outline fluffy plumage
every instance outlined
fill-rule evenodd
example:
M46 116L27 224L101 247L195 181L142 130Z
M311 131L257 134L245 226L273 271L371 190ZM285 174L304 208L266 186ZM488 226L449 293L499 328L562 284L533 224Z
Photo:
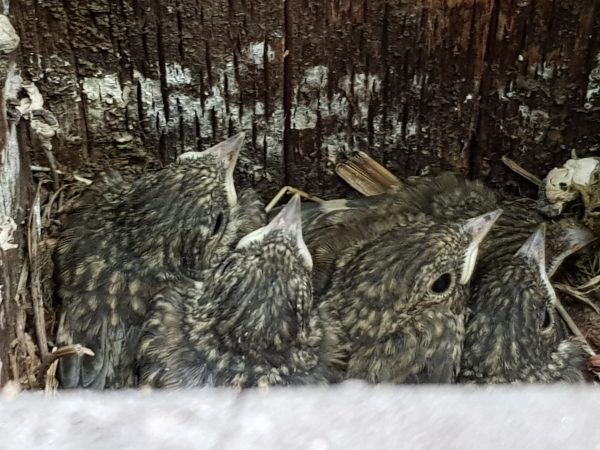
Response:
M306 204L303 209L303 220L307 245L317 255L328 254L329 241L338 239L339 233L328 230L335 230L336 224L367 216L370 222L386 221L398 214L413 213L423 213L438 221L451 221L462 220L500 207L504 211L483 243L480 254L482 260L493 260L506 255L512 255L544 219L534 208L534 200L502 200L480 182L467 180L454 174L447 173L434 177L418 177L411 180L396 191L370 197L331 200L318 204ZM552 275L565 258L594 239L592 232L570 219L548 222L548 240L547 259L548 271ZM331 269L331 261L335 260L335 254L315 257L315 288L317 293L326 290Z
M303 241L301 232L299 198L295 196L270 224L244 237L233 252L216 269L206 271L201 280L196 281L189 279L173 284L158 295L144 328L145 332L140 345L139 360L142 383L157 387L231 386L241 388L260 386L322 383L330 380L329 366L333 362L331 329L326 327L322 312L313 303L310 275L312 261Z
M464 316L469 282L479 246L498 216L496 212L453 224L439 224L424 215L397 214L383 221L356 219L335 225L337 239L329 239L327 255L337 255L332 263L331 282L322 299L323 305L340 328L340 345L347 353L347 365L344 376L376 382L408 383L451 382L458 373L464 333Z
M135 373L132 365L142 322L148 301L167 280L177 279L184 274L192 274L214 263L214 259L223 253L222 248L229 247L239 239L236 217L244 208L235 208L238 204L232 174L244 137L243 132L203 152L190 152L182 154L177 161L161 170L128 182L113 173L93 184L82 205L69 219L55 254L55 276L63 310L57 340L59 344L79 343L94 350L95 357L71 357L60 360L58 375L62 387L122 387L135 385ZM253 205L256 198L248 194L243 199Z
M315 255L315 290L326 293L330 289L335 263L345 249L352 245L352 236L340 231L344 223L352 223L358 217L369 217L368 222L374 233L384 224L394 221L394 217L419 212L439 222L452 223L496 207L501 207L504 211L481 246L477 270L471 283L474 293L470 296L468 304L472 312L470 320L477 324L479 313L481 322L500 330L504 327L512 330L513 323L522 323L535 320L535 312L528 308L511 310L510 323L501 324L492 314L488 297L499 297L510 306L510 298L528 286L529 297L533 303L545 304L553 317L557 316L552 303L547 301L548 295L539 283L534 283L530 275L509 277L505 275L514 269L514 255L544 218L534 210L533 201L515 201L499 200L495 194L480 183L468 181L451 174L444 174L436 177L418 178L406 183L399 191L371 197L352 200L334 200L315 205L308 205L304 212L304 217L307 223L307 243ZM547 223L548 235L546 246L545 270L549 277L554 273L565 258L595 239L593 234L584 227L571 219L561 219ZM561 325L557 319L557 325L545 333L552 334L558 344L548 339L537 339L533 352L556 352L559 344L563 355L563 361L573 360L573 366L578 366L577 357L571 355L581 352L581 344L576 341L563 341L560 333ZM512 352L512 342L509 338L496 341L496 356ZM537 359L530 359L528 352L519 352L520 365L529 367L534 372L540 363ZM465 350L478 343L478 339L469 339L465 344ZM489 291L491 285L495 290L493 296ZM510 283L502 291L502 285ZM382 267L380 273L384 273L386 269Z
M469 303L471 310L466 323L466 333L464 350L462 358L460 380L464 382L485 383L583 381L586 356L582 342L574 338L567 339L565 330L555 309L556 296L547 274L544 253L544 240L545 226L540 226L515 254L496 262L492 268L488 266L482 267L482 273L473 286L471 298Z

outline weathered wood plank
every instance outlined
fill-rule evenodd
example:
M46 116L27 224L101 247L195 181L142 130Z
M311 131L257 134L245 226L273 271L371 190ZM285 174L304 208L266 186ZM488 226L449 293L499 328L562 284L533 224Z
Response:
M291 116L289 130L287 171L291 181L318 193L336 190L337 179L326 180L342 153L355 150L367 150L401 176L449 169L466 172L476 123L480 82L484 68L484 55L492 3L481 1L377 1L355 0L328 2L294 0L290 2L289 60L291 81Z
M504 153L542 177L555 165L560 165L570 157L571 148L583 156L599 150L600 98L600 5L595 1L563 1L541 0L516 2L500 1L493 17L487 60L488 69L483 82L481 111L477 134L476 151L473 155L473 175L486 177L491 183L505 188L507 178L514 178L499 160ZM531 192L533 188L522 181L521 186Z
M60 162L72 168L88 163L107 161L112 165L144 164L155 159L167 161L183 151L202 149L239 130L247 130L249 144L240 162L240 177L273 192L282 182L283 84L283 4L273 5L257 2L219 0L210 2L137 0L125 1L95 0L91 2L51 1L38 4L32 0L19 0L15 18L25 32L23 42L24 64L27 76L36 82L63 126L62 140L56 152Z

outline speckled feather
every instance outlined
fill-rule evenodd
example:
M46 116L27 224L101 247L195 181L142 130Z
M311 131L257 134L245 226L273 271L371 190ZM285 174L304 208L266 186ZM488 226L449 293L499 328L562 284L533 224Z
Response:
M81 207L70 216L55 253L55 276L63 309L57 340L59 345L78 343L93 349L95 357L71 357L61 359L58 374L62 387L123 387L135 385L136 381L133 359L142 321L147 309L148 301L166 280L174 280L185 274L191 274L214 263L224 247L229 247L239 239L238 228L241 211L248 211L244 204L256 205L257 196L250 192L241 196L237 206L232 210L228 203L225 169L210 156L173 163L158 172L146 174L134 181L124 182L118 173L109 174L89 191ZM264 221L263 212L254 206L254 212Z
M240 388L259 386L324 383L332 379L330 367L336 361L333 329L328 326L324 311L313 304L310 272L300 257L297 246L283 233L269 233L264 240L233 251L216 270L205 271L202 281L185 280L171 285L157 296L154 307L145 325L145 332L140 345L139 360L142 383L157 387L179 388L205 386L229 386Z
M554 307L555 293L547 277L540 272L545 268L535 259L518 252L495 263L493 268L484 267L480 276L473 285L470 306L470 312L467 321L465 342L461 365L460 382L486 383L584 381L584 375L586 354L582 342L575 338L567 338L565 329Z
M532 201L499 201L495 194L478 182L471 182L450 174L444 174L437 177L415 179L399 192L352 200L336 200L317 205L307 205L303 214L307 229L306 236L309 247L317 256L315 260L315 288L317 292L327 292L331 283L333 264L352 239L340 232L340 224L353 221L358 217L369 217L369 223L388 222L395 216L418 211L436 219L451 222L500 206L504 211L482 244L477 269L471 284L480 291L504 270L510 270L510 263L514 254L544 218L533 210ZM592 240L593 236L586 228L570 219L561 219L548 224L547 257L546 270L551 276L566 257ZM581 343L574 341L562 341L562 324L557 320L554 339L556 345L545 349L535 348L539 352L546 351L556 355L573 356L572 365L577 368L581 353ZM479 310L482 321L493 322L497 328L505 327L512 329L512 323L504 323L482 315L490 304L479 305L475 303L488 301L479 294L472 294L468 304L474 311L471 316L475 321ZM527 353L521 353L521 364L529 364L533 373L538 362L534 359L527 361ZM497 351L510 352L511 341L507 339L496 344L506 347ZM514 314L520 313L520 322L533 311L515 309ZM533 297L544 305L545 291L538 291ZM518 285L507 288L508 300ZM551 340L545 340L545 345L551 345ZM554 317L557 312L550 306ZM467 323L467 331L470 326L470 319Z
M369 197L350 199L329 200L321 204L304 204L303 209L303 219L307 244L312 251L320 253L324 252L329 240L336 239L339 234L335 229L335 225L359 217L368 217L371 222L381 220L385 221L396 214L409 212L426 214L439 221L454 221L482 214L496 208L502 208L503 212L490 232L489 236L482 244L479 256L481 260L493 260L504 255L512 255L544 219L534 208L534 200L500 200L496 194L479 182L467 180L451 173L447 173L434 177L418 177L413 179L397 192ZM579 248L572 243L566 231L570 230L577 234L583 245L592 237L588 229L570 219L561 219L548 222L548 234L547 265L549 273L553 274L567 256ZM331 261L335 259L335 254L323 261L315 261L315 290L319 293L326 290L331 269Z
M340 343L347 354L347 368L343 376L377 382L408 383L451 382L458 373L464 333L464 317L468 286L459 283L471 237L464 232L461 224L438 224L421 214L408 214L397 214L386 221L375 222L356 220L336 225L337 235L343 237L343 242L331 239L329 249L338 256L332 263L333 268L330 285L322 299L323 305L340 325ZM449 275L448 289L436 294L431 286L445 274Z

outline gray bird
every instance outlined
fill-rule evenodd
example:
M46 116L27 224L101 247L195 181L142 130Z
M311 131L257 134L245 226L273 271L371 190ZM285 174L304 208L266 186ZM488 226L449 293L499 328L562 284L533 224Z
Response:
M214 258L223 254L223 247L229 247L239 240L237 216L245 210L244 205L238 205L232 174L245 136L241 133L203 152L188 152L180 155L176 161L160 171L146 174L132 182L126 182L118 175L108 175L91 189L83 200L83 205L70 216L54 256L57 293L62 303L62 313L57 339L59 345L78 343L91 349L95 355L66 357L60 360L58 375L61 387L119 388L136 385L133 363L141 324L146 313L148 301L167 280L179 279L183 274L192 274L215 263ZM255 196L248 194L242 198L255 205Z
M516 253L481 268L481 274L473 285L469 304L470 312L466 322L466 334L459 381L482 383L584 381L586 353L582 342L575 338L566 338L566 332L555 309L556 295L548 277L545 259L545 225L540 225Z
M514 255L540 223L544 223L543 217L534 210L532 201L499 201L495 194L480 183L468 181L451 174L444 174L436 177L421 178L408 183L397 192L353 200L334 200L307 207L304 212L307 223L306 239L315 259L315 292L326 292L330 288L334 264L348 241L337 228L340 223L351 222L355 217L369 216L371 225L379 221L385 223L391 221L397 215L402 215L409 211L419 211L439 221L451 223L484 212L491 207L502 207L503 212L481 246L478 266L471 282L474 292L487 292L484 288L490 280L496 280L497 297L503 298L497 277L512 266ZM565 258L594 240L595 236L586 228L572 219L567 218L547 223L549 238L546 243L546 273L551 277ZM477 314L483 314L481 321L489 324L492 313L486 310L489 304L485 295L471 294L468 305L472 309L471 320L478 321ZM540 364L537 360L529 360L528 352L520 352L521 365L535 368ZM541 352L543 343L550 345L545 351L551 352L557 350L548 340L540 340L534 351ZM507 294L520 289L517 276L506 289ZM505 352L510 352L511 340L497 341ZM567 345L582 353L581 342L569 340ZM494 322L494 326L499 330L513 324ZM465 344L465 352L469 351L469 346L479 341L469 339ZM547 298L545 290L541 290L532 297ZM557 316L551 301L548 305L552 315ZM553 328L556 334L562 329L558 322ZM554 337L562 342L562 337L558 334ZM574 366L579 361L574 357Z
M198 280L187 279L172 284L157 295L145 325L139 352L140 375L142 383L159 388L182 388L204 386L229 386L240 388L259 386L324 383L330 380L330 365L334 360L335 347L330 340L335 336L322 313L313 303L310 275L312 260L302 237L299 197L295 196L269 224L242 238L233 252L216 268L206 270L202 278Z
M372 221L363 217L337 224L335 228L335 240L330 237L328 253L335 256L330 285L322 297L322 303L340 330L339 345L347 354L345 377L364 379L372 383L382 382L401 383L445 383L454 381L459 370L464 334L465 305L468 295L468 284L474 269L479 246L502 211L498 210L472 219L440 224L425 215L397 214L387 220Z
M370 223L391 221L396 214L423 213L438 221L452 222L482 214L497 207L504 211L483 243L480 253L481 261L496 260L504 255L512 255L545 219L534 210L534 200L502 200L492 191L479 182L470 181L448 172L435 177L417 177L393 192L369 197L329 200L319 204L309 203L303 205L303 220L307 245L313 254L315 263L314 276L315 292L319 294L326 291L331 278L332 264L337 256L331 252L331 241L340 239L347 242L336 230L336 225L360 217L368 217ZM548 223L547 258L548 271L551 277L565 258L595 239L594 235L580 224L571 219L560 219ZM570 232L577 245L572 245L568 238Z

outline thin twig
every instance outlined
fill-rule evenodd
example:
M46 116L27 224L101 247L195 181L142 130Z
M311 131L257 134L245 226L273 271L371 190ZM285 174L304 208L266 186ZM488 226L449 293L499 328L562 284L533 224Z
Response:
M502 156L501 161L512 170L516 173L520 175L532 183L538 186L542 185L542 181L540 178L523 168L517 163L513 160L506 156Z
M585 296L585 293L568 285L560 283L553 283L553 286L557 289L583 303L591 308L600 316L600 308L591 300Z
M290 186L284 186L274 197L269 203L266 207L265 210L268 214L273 208L281 199L286 193L292 194L297 194L306 199L314 202L321 203L323 202L323 200L315 196L310 195L305 192Z
M53 153L52 153L51 149L44 145L42 145L45 154L50 165L52 177L54 185L54 190L58 190L60 185L59 181L57 164Z
M48 351L48 344L46 332L43 298L40 285L41 283L40 267L38 253L38 231L40 231L41 224L37 222L34 212L36 209L35 204L39 205L40 199L41 187L44 182L39 181L33 200L28 222L28 255L30 270L30 287L33 305L35 327L41 360L43 360L47 357Z
M34 165L30 165L30 169L34 172L53 172L60 175L70 176L74 179L85 184L90 185L94 182L93 181L81 176L74 173L72 174L56 169L54 172L51 168L42 166Z
M47 372L52 364L60 359L60 358L68 356L95 356L95 353L90 349L79 344L75 344L71 345L66 345L55 350L44 358L37 370L38 377L41 384L41 382L43 377Z
M49 221L52 207L57 198L64 189L68 186L70 185L66 184L63 184L57 191L53 192L53 193L46 205L44 209L44 212L42 216L42 224L47 224L47 221Z
M583 285L577 286L577 289L583 291L589 292L594 290L597 289L597 288L600 283L600 275L597 275L589 280L585 283Z
M590 356L595 356L596 354L579 328L575 323L566 310L558 298L556 298L555 307L557 311L570 330L575 336L579 338L587 344L585 349Z

